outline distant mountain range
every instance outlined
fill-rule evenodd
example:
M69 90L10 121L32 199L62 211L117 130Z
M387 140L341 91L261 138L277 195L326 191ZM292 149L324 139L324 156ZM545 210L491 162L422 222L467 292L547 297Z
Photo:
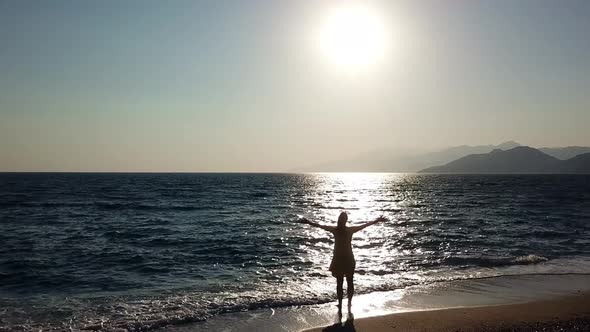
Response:
M452 147L439 151L435 151L423 153L419 153L408 151L400 151L384 149L372 151L346 159L330 161L323 163L301 167L291 170L297 172L413 172L430 167L434 165L443 165L460 158L473 154L485 154L495 150L509 150L522 145L513 141L508 141L497 145L482 145L474 146L464 145ZM572 146L568 147L545 147L538 149L548 155L562 160L569 159L575 156L586 153L590 153L590 147Z
M475 154L471 154L450 162L442 166L436 166L423 169L418 173L478 173L482 174L487 173L507 174L516 173L590 173L590 152L581 154L566 160L562 160L541 151L541 149L537 149L526 146L519 146L506 150L496 149L488 153ZM560 155L568 155L561 149L552 148L552 152L556 152Z

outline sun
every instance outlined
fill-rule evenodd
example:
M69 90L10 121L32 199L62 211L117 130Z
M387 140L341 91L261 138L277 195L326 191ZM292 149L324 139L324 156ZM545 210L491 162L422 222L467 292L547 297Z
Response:
M374 64L382 60L385 54L386 38L385 28L383 22L377 13L372 11L368 8L358 6L335 9L325 18L319 34L319 42L320 48L325 57L332 63L343 66L360 67Z

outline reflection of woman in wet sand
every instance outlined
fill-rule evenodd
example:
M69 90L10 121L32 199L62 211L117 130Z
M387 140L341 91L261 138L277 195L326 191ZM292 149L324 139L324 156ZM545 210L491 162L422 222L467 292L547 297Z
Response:
M352 250L351 242L353 234L367 227L379 222L388 220L382 216L373 221L357 226L347 227L346 223L348 219L346 212L342 212L339 216L337 226L327 226L312 222L305 218L300 218L299 222L323 229L332 233L334 236L335 241L333 257L329 269L336 278L337 284L338 308L341 313L341 309L343 296L343 280L346 276L347 284L348 308L350 313L351 301L354 293L353 278L356 263L354 257Z

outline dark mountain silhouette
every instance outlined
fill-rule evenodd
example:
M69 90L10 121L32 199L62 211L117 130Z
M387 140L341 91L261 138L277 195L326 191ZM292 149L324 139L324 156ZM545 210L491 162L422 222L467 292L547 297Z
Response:
M496 173L500 174L513 173L590 173L590 153L579 155L575 157L564 161L544 153L539 150L526 146L520 146L504 151L497 149L489 153L479 154L472 154L458 159L441 166L429 167L418 172L423 173Z
M585 153L576 156L567 160L563 161L563 165L562 168L564 173L583 173L585 174L590 173L590 153Z
M590 153L590 147L576 146L570 146L566 147L549 147L539 148L539 150L547 154L562 160L566 160L574 157L581 154Z

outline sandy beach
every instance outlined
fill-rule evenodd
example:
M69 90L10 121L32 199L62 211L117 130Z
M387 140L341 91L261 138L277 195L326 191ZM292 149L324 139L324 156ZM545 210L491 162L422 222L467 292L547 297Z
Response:
M530 331L590 331L590 293L585 292L578 295L562 297L554 299L515 304L445 309L409 312L357 319L349 319L343 318L343 323L306 330L306 332L325 331L430 331Z

